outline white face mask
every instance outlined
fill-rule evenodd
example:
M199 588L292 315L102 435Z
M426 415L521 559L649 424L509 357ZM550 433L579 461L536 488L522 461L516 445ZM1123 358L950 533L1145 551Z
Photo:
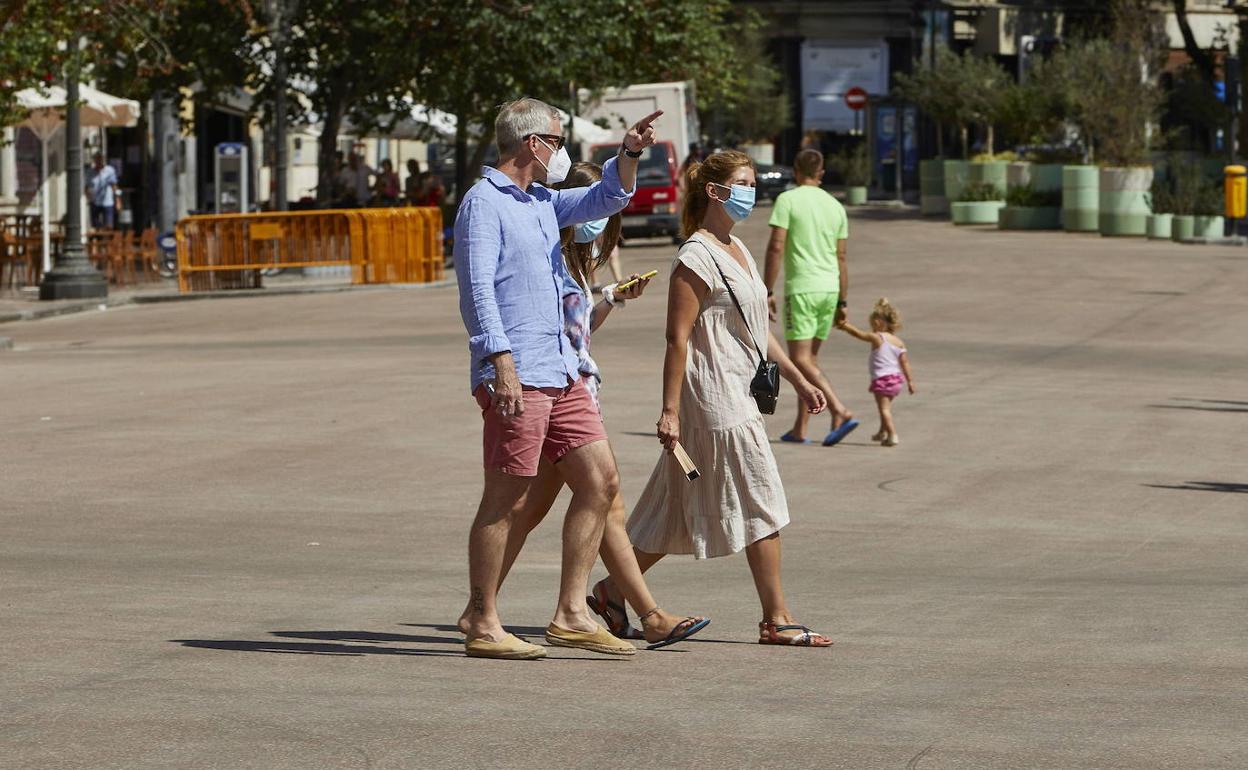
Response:
M538 162L542 164L547 172L545 183L548 186L555 185L565 180L572 163L565 147L556 151L540 137L537 137L538 141L548 148L552 149L552 154L549 164L544 163L538 158Z

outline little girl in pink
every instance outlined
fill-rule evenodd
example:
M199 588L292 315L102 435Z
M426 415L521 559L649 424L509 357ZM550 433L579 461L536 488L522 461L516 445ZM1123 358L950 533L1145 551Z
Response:
M910 394L915 394L916 390L904 342L894 334L902 327L900 313L885 297L875 303L869 318L870 332L858 329L848 322L843 322L838 326L845 332L872 345L872 351L869 357L869 367L871 383L868 389L875 397L880 416L881 426L879 432L870 438L886 446L898 446L899 440L893 419L891 407L892 400L900 394L903 384L907 386Z

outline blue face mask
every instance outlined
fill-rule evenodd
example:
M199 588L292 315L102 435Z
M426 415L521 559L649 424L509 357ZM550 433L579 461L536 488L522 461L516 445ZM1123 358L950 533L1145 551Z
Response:
M734 185L730 186L717 183L711 184L730 190L730 196L728 200L721 202L730 218L735 222L739 222L748 217L755 203L755 188L743 185Z
M608 223L608 217L578 224L575 226L573 237L574 242L582 244L592 242L598 238L604 231Z

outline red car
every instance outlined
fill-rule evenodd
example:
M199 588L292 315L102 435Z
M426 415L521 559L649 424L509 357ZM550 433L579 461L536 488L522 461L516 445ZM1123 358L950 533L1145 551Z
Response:
M680 242L679 206L677 183L679 170L676 158L675 146L669 141L661 141L644 150L638 166L637 190L628 206L623 212L622 228L625 237L670 237L676 243ZM619 144L602 144L591 147L591 160L600 165L619 152Z

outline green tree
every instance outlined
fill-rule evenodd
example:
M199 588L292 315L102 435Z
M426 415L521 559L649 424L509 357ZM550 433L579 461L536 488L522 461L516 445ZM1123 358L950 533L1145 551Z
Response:
M994 152L995 126L1001 116L1004 97L1011 81L1008 74L993 60L966 52L958 55L942 48L937 50L934 66L909 74L898 75L896 93L901 97L913 102L938 124L938 152L943 155L942 125L951 124L958 128L963 158L969 155L969 130L972 125L981 125L985 130L986 151L990 154Z
M733 146L743 143L767 140L792 125L791 102L781 87L781 75L767 49L762 27L756 16L752 13L743 15L735 24L740 28L738 48L739 52L738 67L725 73L737 81L730 83L717 83L710 96L700 100L700 111L709 117L704 123L714 126L717 140L724 145Z
M457 116L456 159L459 191L465 190L493 139L493 120L501 103L523 96L539 98L571 111L571 96L578 87L593 89L660 80L696 80L700 105L738 104L741 84L747 80L738 50L739 34L751 22L733 9L729 0L666 0L662 2L636 2L632 0L545 0L535 3L512 0L424 0L420 19L428 33L421 35L413 55L418 65L412 90L417 100ZM469 138L476 138L475 153L468 157Z

